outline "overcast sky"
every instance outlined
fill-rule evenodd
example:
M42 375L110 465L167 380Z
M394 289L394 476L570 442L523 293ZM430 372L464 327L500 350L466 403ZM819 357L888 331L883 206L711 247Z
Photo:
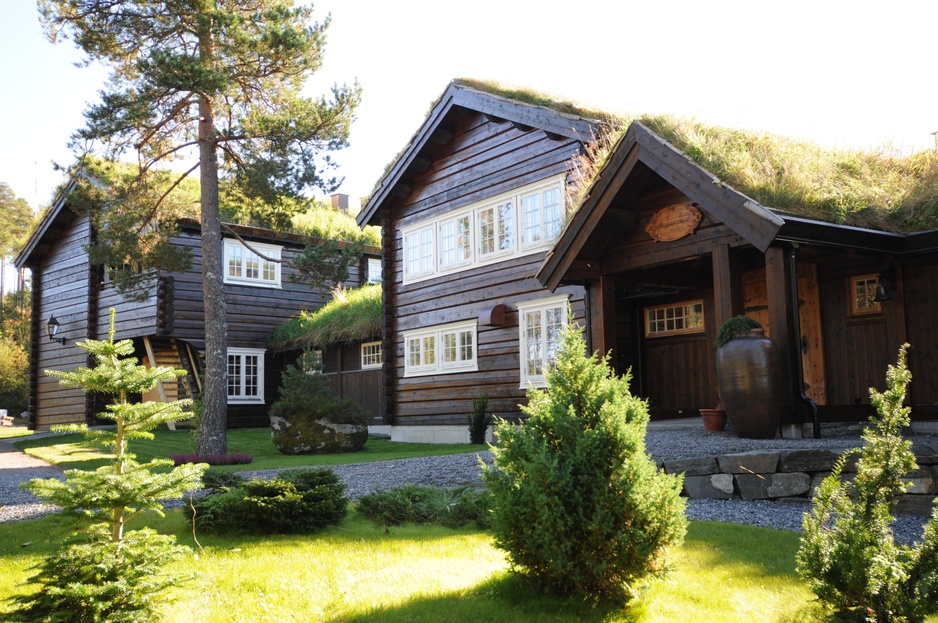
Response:
M924 0L883 3L814 1L621 1L477 0L457 3L434 0L324 0L314 3L317 17L332 13L324 66L309 85L310 93L323 93L331 83L359 80L364 92L348 149L336 155L346 179L340 191L356 198L369 193L386 165L405 146L451 78L472 77L532 88L617 112L678 113L710 123L773 132L835 146L874 148L889 143L906 151L933 148L938 122L938 85L934 71L938 2ZM107 73L99 67L74 68L79 57L70 43L53 45L43 38L32 0L10 0L4 4L0 29L4 94L0 103L0 178L34 206L48 203L61 175L52 170L51 161L67 165L74 159L66 147L69 135L82 124L86 102L94 101Z

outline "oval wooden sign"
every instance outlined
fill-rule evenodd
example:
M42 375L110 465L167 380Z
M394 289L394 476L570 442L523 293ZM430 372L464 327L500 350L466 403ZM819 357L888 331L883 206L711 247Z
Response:
M702 219L702 213L691 204L675 204L661 209L655 213L646 227L646 232L656 241L663 242L676 241L693 233Z

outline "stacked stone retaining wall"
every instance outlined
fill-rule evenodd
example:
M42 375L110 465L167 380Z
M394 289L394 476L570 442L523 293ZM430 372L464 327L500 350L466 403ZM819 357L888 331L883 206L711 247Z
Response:
M810 498L823 479L829 475L841 453L824 449L796 449L792 450L769 451L763 450L690 459L664 461L659 465L668 473L681 473L685 474L683 495L692 498L759 500L785 500ZM908 492L899 499L896 512L927 516L931 515L938 487L938 448L917 443L913 448L919 467L906 478L911 484ZM856 470L856 453L846 463L843 472L845 479L853 478Z

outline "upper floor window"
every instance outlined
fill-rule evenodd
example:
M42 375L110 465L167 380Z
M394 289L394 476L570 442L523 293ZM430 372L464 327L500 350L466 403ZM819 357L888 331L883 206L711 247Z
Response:
M646 308L645 313L646 320L645 333L646 337L655 337L703 332L705 330L703 300L692 301Z
M542 387L546 386L546 370L554 363L561 339L561 332L567 321L568 296L558 296L518 304L519 316L521 379L522 389L529 386Z
M563 184L564 177L559 175L459 209L437 218L402 228L404 259L404 283L416 281L539 251L553 243L562 231L565 217Z
M380 258L368 258L366 267L367 273L367 283L372 284L378 284L382 283L382 267Z
M229 348L227 352L228 382L228 403L264 403L264 349Z
M405 352L405 376L415 376L442 373L477 370L476 338L477 332L477 320L443 325L404 332Z
M881 303L875 299L879 285L879 279L878 275L863 275L850 278L851 300L851 315L859 315L880 313L882 309Z
M254 250L248 248L238 241L233 239L224 239L224 282L267 287L281 287L281 269L280 260L282 247L267 244L251 242L251 246Z

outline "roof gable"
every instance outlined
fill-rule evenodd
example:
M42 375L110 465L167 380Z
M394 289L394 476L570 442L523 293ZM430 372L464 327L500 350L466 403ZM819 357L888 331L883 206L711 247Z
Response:
M70 179L61 189L52 205L45 214L14 261L16 268L22 268L29 265L29 260L39 249L41 243L67 206L68 198L78 183L74 179Z
M451 116L467 110L512 123L521 128L542 130L549 135L586 142L592 139L596 127L600 121L554 110L544 105L527 103L475 88L467 84L453 82L448 86L410 142L392 164L358 217L358 225L378 224L377 215L383 205L397 192L403 194L407 192L405 178L410 170L424 170L427 165L421 155L430 142L442 143L450 140L449 121Z

